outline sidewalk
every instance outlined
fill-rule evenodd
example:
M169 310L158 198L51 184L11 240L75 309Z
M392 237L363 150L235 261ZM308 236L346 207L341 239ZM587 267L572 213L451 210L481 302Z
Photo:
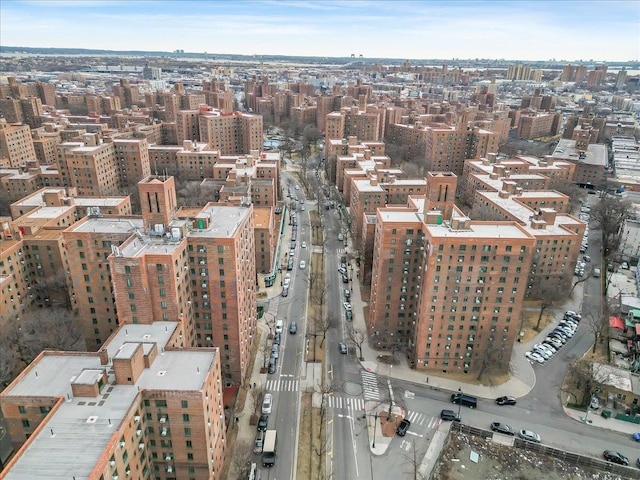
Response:
M514 343L510 365L511 377L505 382L498 385L480 385L447 378L412 369L403 355L397 355L398 364L391 365L378 361L378 355L385 353L374 349L369 343L369 338L366 334L362 347L363 360L359 361L365 370L385 376L423 385L427 384L433 388L454 393L461 389L465 393L484 399L494 399L501 396L509 395L518 398L528 395L536 384L536 373L524 354L541 341L556 327L557 322L551 322L527 343ZM607 419L600 416L600 412L590 411L587 417L587 424L597 427L628 434L640 432L640 426L613 418ZM367 333L363 309L368 305L362 298L358 280L352 282L352 296L351 301L354 313L352 327ZM555 308L553 313L557 316L568 310L582 311L583 284L579 284L575 289L571 298L562 305ZM580 422L584 421L585 412L564 407L564 411L568 417ZM376 435L376 448L380 442ZM475 380L475 376L470 376L471 381ZM379 451L371 451L375 454L380 454Z

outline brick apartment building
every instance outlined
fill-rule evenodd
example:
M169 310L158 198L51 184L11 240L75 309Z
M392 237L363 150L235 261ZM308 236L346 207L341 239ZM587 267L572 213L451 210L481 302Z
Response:
M4 119L0 119L0 165L4 164L8 168L18 168L25 163L36 159L36 153L34 147L29 125L17 124L9 124Z
M252 207L209 204L203 208L187 208L177 211L174 178L150 176L138 183L143 216L90 216L64 230L74 304L89 350L100 347L120 323L132 324L179 319L183 324L185 345L192 347L219 346L223 352L222 363L223 376L227 381L238 382L246 371L257 320L256 303L255 243Z
M408 158L424 158L426 171L451 171L457 175L461 175L465 159L472 158L481 158L492 152L498 151L500 138L500 134L473 126L463 127L454 125L438 124L423 125L419 120L415 123L410 125L402 124L389 125L387 136L392 143L406 147Z
M454 205L457 177L450 173L430 172L427 176L426 195L410 197L406 207L379 208L376 215L373 253L370 310L367 326L374 345L380 348L405 349L416 368L479 374L489 368L507 370L513 344L517 336L522 301L526 295L529 275L557 275L574 268L585 224L569 215L557 212L566 208L567 197L557 193L556 209L551 208L548 192L523 192L509 182L498 192L479 192L478 196L503 214L504 221L473 221L466 216Z
M62 231L90 212L100 211L116 214L131 214L131 205L128 197L68 197L65 188L44 188L12 204L10 208L13 220L7 218L1 221L0 240L2 247L0 254L0 315L4 318L17 318L28 309L37 306L64 306L69 305L71 298L67 289L68 281L66 273L69 269L64 239Z
M221 155L231 155L244 154L253 150L261 150L263 143L263 131L262 116L239 112L225 113L211 109L201 114L199 120L200 140L208 144L211 149L219 151Z
M140 325L125 325L118 329L97 353L43 351L0 395L0 407L16 452L3 471L3 479L85 478L93 480L133 478L170 480L178 478L200 480L220 479L225 457L225 429L219 348L191 349L182 347L183 324L174 320Z

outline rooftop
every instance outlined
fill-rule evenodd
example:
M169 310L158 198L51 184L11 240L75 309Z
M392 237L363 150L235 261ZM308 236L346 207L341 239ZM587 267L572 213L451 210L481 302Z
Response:
M204 229L194 229L188 235L195 238L202 237L214 238L233 237L236 231L245 219L250 213L250 209L246 207L236 206L231 206L216 204L208 204L201 212L198 216L209 216L211 220L208 228Z
M560 159L572 161L578 163L582 163L606 167L608 163L606 146L603 144L592 144L588 145L585 157L581 159L579 157L579 152L575 147L575 141L568 139L560 139L555 149L551 156L555 159Z
M106 347L110 358L141 345L150 347L155 342L160 353L149 368L144 369L136 385L117 385L110 365L101 365L98 355L94 353L75 353L49 352L40 357L25 370L23 375L3 392L3 396L24 396L57 397L62 400L57 409L52 410L39 433L31 437L28 444L12 469L4 478L23 480L88 478L118 427L142 390L201 390L208 371L216 360L216 352L211 350L165 350L165 345L176 327L178 322L157 322L150 325L129 325L120 329ZM74 397L71 388L72 383L91 383L93 379L100 377L106 368L108 380L97 397Z
M122 234L129 233L133 234L137 230L143 231L143 222L141 218L115 217L96 217L88 218L84 221L80 221L69 227L68 231L79 232L109 233L116 234Z

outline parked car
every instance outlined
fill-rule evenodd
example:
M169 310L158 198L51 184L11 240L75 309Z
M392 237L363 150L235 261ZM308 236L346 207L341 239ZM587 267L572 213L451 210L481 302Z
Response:
M615 451L610 450L606 450L603 452L603 456L608 462L615 463L621 465L629 465L629 461L627 457L620 453Z
M536 362L540 364L544 364L546 360L542 356L535 352L530 352L525 353L525 357L532 362Z
M550 351L555 354L556 353L558 349L553 345L545 340L540 344L545 347Z
M396 430L396 433L400 436L405 436L405 435L409 428L411 424L411 422L406 418L401 421Z
M351 294L349 289L344 289L344 296L346 301L350 301Z
M342 282L346 284L349 282L349 279L347 275L343 274L342 277Z
M561 348L563 344L560 340L555 337L551 336L547 336L545 340L545 342L548 342L552 345L557 349Z
M440 417L442 420L449 421L461 421L460 417L457 413L452 410L447 409L443 409L441 412Z
M276 371L277 362L275 358L271 357L269 360L268 369L268 373L270 374L274 374Z
M593 271L593 277L598 278L601 276L601 270L597 268L596 267Z
M502 406L507 405L514 405L516 404L516 400L514 397L510 396L504 396L496 398L496 402L497 404Z
M339 273L343 275L346 275L347 273L346 269L342 267L339 267L338 270Z
M590 404L590 408L593 409L599 409L601 405L600 404L599 398L597 396L593 395L591 398Z
M344 236L341 232L339 235L338 233L338 240L342 241L343 239L344 241Z
M520 430L518 435L521 439L537 443L540 443L541 439L539 435L533 431L527 430L521 429L523 430Z
M352 310L352 305L348 302L343 302L344 309L348 311L351 310Z
M272 410L272 402L273 398L271 393L266 393L263 400L262 407L262 414L270 414Z
M272 358L277 359L279 358L279 345L274 342L272 346L272 350L271 355Z
M513 429L509 425L499 422L492 422L490 427L492 431L512 436L516 434L515 433Z
M262 431L266 431L268 423L268 415L264 414L262 414L259 419L257 426L257 430Z
M281 294L282 297L287 297L289 292L289 287L285 287L284 289L283 287L283 290Z
M341 354L346 354L348 353L348 349L346 344L344 342L340 342L339 345L339 350Z
M353 316L353 314L352 310L348 310L347 312L346 310L346 318L348 321L352 320Z
M290 334L296 334L297 332L297 323L294 321L293 320L290 324L289 331Z
M281 341L281 333L275 333L273 343L279 345L280 345Z
M265 432L261 430L258 430L254 443L254 453L258 454L262 453L264 440Z
M533 353L535 353L541 356L545 361L550 359L552 355L544 350L543 350L539 348L534 348L530 351Z

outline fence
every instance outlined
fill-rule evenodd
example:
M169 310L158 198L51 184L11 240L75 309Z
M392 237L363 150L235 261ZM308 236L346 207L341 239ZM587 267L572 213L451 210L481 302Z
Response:
M553 457L563 461L585 467L589 467L596 470L617 474L621 475L624 478L640 480L640 471L633 468L615 464L601 460L547 446L537 443L530 442L519 438L514 438L514 447ZM450 431L455 431L485 438L489 438L493 436L493 432L463 424L454 421Z

